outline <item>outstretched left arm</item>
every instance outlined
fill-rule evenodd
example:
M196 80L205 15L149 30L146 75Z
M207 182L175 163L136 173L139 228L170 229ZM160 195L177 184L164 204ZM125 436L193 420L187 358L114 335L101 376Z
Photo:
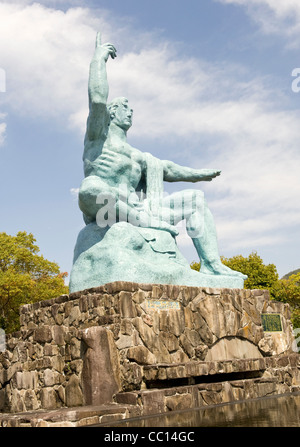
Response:
M195 169L181 166L171 161L166 160L162 160L163 167L164 173L164 180L168 182L173 182L184 181L191 182L206 181L210 181L221 174L221 170L205 169Z

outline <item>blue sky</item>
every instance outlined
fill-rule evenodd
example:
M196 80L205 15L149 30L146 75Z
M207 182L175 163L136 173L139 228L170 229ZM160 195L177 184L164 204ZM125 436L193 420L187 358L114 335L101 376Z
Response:
M77 203L77 192L83 177L82 156L87 107L87 81L89 64L93 51L96 32L101 29L103 41L113 42L118 51L118 57L108 62L110 97L127 96L134 110L134 123L127 140L135 147L180 164L200 168L214 168L222 170L222 175L210 183L199 183L192 186L203 190L215 218L221 255L228 257L239 254L247 256L254 250L268 263L276 264L280 276L300 266L300 180L300 93L291 88L298 83L291 71L300 66L300 2L296 0L194 0L162 0L36 1L0 1L0 161L1 230L11 234L24 230L33 233L44 257L58 263L62 271L70 272L76 236L84 224ZM195 250L181 227L177 243L189 261L197 260ZM181 183L165 185L168 193L192 185Z

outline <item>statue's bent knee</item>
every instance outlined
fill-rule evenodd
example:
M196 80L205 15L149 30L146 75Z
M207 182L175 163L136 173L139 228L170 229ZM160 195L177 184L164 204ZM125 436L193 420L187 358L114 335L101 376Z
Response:
M98 209L104 204L104 200L115 196L110 187L104 183L99 177L95 176L89 176L84 179L81 185L79 192L79 206L82 212L86 215L95 220Z

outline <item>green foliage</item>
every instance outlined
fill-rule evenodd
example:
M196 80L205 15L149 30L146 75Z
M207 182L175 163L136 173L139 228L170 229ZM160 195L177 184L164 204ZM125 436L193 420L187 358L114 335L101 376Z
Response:
M300 328L300 272L293 274L286 279L279 279L276 267L274 264L265 265L260 257L256 252L252 252L247 258L240 255L229 258L221 257L222 262L231 269L242 272L248 276L248 278L244 284L244 288L249 289L265 289L269 290L271 298L278 301L284 302L289 304L292 312L292 322L294 328ZM193 262L190 267L193 269L199 271L200 267L200 263Z
M300 273L289 276L288 279L279 279L276 266L273 264L264 265L262 259L258 256L256 252L252 252L247 259L240 255L228 259L222 258L223 263L232 269L240 271L248 276L248 279L244 282L244 287L250 289L265 289L269 290L271 298L277 301L288 303L290 306L292 314L291 320L294 328L300 327Z
M256 252L252 252L248 257L243 257L242 255L238 255L231 258L227 258L221 257L222 262L227 266L232 269L243 273L249 277L245 282L243 286L247 289L271 289L275 285L279 278L277 271L276 266L273 264L264 265L263 261L260 257Z
M268 289L272 288L274 284L278 281L278 275L276 267L274 264L264 265L263 261L260 257L256 252L252 252L248 257L243 257L242 255L238 255L231 258L226 258L221 256L221 260L223 264L227 266L233 270L238 271L248 276L248 279L245 281L244 286L247 289ZM193 270L200 271L200 263L194 262L190 266Z
M68 288L63 281L68 273L61 273L57 264L49 261L39 254L39 247L35 244L36 240L31 233L22 232L18 232L16 236L11 236L5 233L0 233L0 327L4 329L8 332L14 331L19 329L19 307L25 304L52 298L68 292Z
M272 295L275 300L285 302L289 304L292 310L292 321L294 328L300 328L300 272L292 275L287 279L282 279L278 281L276 285L272 289Z
M191 269L198 271L200 270L200 265L199 261L198 263L196 262L194 262L190 264Z

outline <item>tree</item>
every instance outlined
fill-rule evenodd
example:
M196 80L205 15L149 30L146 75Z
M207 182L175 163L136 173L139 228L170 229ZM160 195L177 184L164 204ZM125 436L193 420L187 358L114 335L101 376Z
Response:
M49 261L39 254L39 247L35 244L36 240L31 233L22 232L18 232L16 236L11 236L5 233L0 233L0 327L6 331L11 332L19 329L19 310L20 306L25 304L52 298L68 292L68 288L63 281L68 273L61 273L58 265L54 262Z
M193 261L190 265L191 269L198 271L200 270L200 262L198 262L198 263L194 261L194 263Z
M289 304L291 308L292 312L292 321L294 328L300 328L300 272L296 273L298 274L293 274L286 279L282 279L278 281L272 289L272 295L275 300L285 302Z
M222 262L231 269L239 271L248 276L248 279L244 283L244 287L247 289L271 289L277 282L279 278L276 266L272 264L265 265L261 257L256 252L252 252L248 257L243 257L242 255L238 255L230 258L221 257Z
M221 255L221 260L223 264L234 270L238 271L248 276L248 279L244 282L244 287L248 289L268 289L274 285L278 280L278 275L276 267L274 264L264 265L263 261L260 257L256 252L252 252L248 257L243 257L242 255L238 255L231 258L226 258ZM200 269L200 263L193 262L190 266L193 269L199 271Z

